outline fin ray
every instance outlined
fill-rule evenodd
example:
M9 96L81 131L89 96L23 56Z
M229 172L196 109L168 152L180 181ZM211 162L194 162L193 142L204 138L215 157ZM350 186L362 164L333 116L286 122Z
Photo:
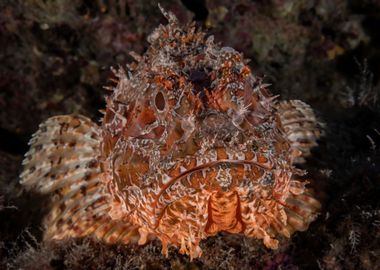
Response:
M312 108L307 104L299 100L290 100L288 101L281 101L277 106L278 113L281 124L287 137L290 142L292 148L301 154L296 156L294 160L295 163L304 163L305 159L304 158L310 155L310 150L317 145L317 140L323 135L323 124L318 121Z
M114 220L108 214L111 208L112 202L111 196L107 191L98 160L101 129L87 117L72 115L65 115L50 118L40 125L38 130L29 142L30 148L23 161L24 169L20 176L20 182L26 189L45 194L52 194L52 207L44 222L46 229L44 239L49 240L70 237L80 237L91 235L107 243L113 243L122 237L124 241L130 241L123 236L133 235L130 230L135 230L136 226L132 226L128 221Z

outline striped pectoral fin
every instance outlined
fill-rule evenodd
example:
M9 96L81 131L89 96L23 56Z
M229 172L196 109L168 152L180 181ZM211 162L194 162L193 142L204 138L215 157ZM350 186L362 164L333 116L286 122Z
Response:
M72 237L80 237L91 236L108 244L123 243L137 243L141 237L138 231L139 227L132 225L128 220L120 219L116 220L112 219L109 213L112 207L112 199L103 191L101 186L93 186L94 190L90 193L85 195L78 194L71 200L62 199L54 202L50 213L45 220L45 225L47 229L45 235L45 240L56 239L62 239Z
M309 224L315 220L321 208L320 202L313 196L312 191L304 187L303 183L293 180L291 184L289 197L285 200L285 209L287 216L287 228L290 233L297 231L304 231L308 229Z
M30 149L23 162L24 170L21 175L21 184L28 190L51 195L51 201L50 212L45 219L44 224L46 228L45 239L61 239L71 237L80 237L91 235L108 243L113 243L119 241L126 242L136 238L137 229L126 221L118 220L112 220L109 214L113 201L106 189L106 176L101 172L98 160L100 141L100 128L89 119L82 116L66 115L50 118L40 125L39 129L33 136L30 142Z
M294 162L299 163L304 163L304 157L310 156L310 150L317 145L317 141L321 136L323 132L323 124L318 121L313 110L309 105L299 100L292 100L288 101L281 101L277 106L278 113L281 124L286 135L291 144L292 147L295 151L295 158Z
M100 132L98 126L89 119L82 116L76 116L68 115L66 116L58 116L50 118L41 124L38 131L34 134L30 142L30 149L26 154L23 162L24 170L21 175L21 183L26 189L35 191L41 193L52 193L58 190L64 195L73 190L70 188L82 188L83 180L93 178L92 176L100 172L97 162Z

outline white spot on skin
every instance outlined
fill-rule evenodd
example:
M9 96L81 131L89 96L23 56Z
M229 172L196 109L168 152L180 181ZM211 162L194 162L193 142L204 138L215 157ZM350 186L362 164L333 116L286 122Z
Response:
M228 168L222 168L224 169L219 169L215 178L216 180L222 188L227 188L231 185L232 181L232 177L230 173L230 169Z
M245 160L245 154L242 152L237 152L236 155L237 155L237 159L240 160Z
M162 183L165 184L169 183L169 182L171 179L171 177L166 174L162 174Z
M244 164L244 171L247 172L251 171L251 165L248 164Z
M235 156L235 153L229 148L227 148L226 151L226 153L228 157L228 159L233 160Z

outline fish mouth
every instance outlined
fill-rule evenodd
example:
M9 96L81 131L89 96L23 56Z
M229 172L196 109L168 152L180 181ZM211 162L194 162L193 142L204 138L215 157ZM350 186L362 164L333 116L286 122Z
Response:
M160 191L157 195L153 203L153 213L157 218L157 222L155 227L157 227L160 219L165 211L166 207L177 200L181 199L182 196L170 195L175 193L171 188L177 183L181 182L185 182L185 184L181 183L179 186L183 191L191 189L207 189L207 185L216 185L216 181L214 177L201 179L196 177L192 178L194 177L188 177L202 171L206 169L211 169L219 167L225 169L235 166L247 165L259 168L259 169L263 170L263 173L272 169L273 165L268 159L268 163L262 163L258 161L253 160L227 159L221 159L212 161L196 166L185 171L170 179L170 180L160 187ZM202 180L208 181L204 183L198 183ZM161 200L163 197L167 197L165 199ZM227 166L223 168L223 165Z
M199 165L188 170L187 170L174 178L168 183L170 185L171 182L174 182L183 177L186 177L187 175L205 168L209 168L224 164L235 164L233 165L245 164L258 166L264 169L271 169L271 166L257 162L258 161L246 160L240 160L220 159L222 160L218 160L205 163L206 164Z
M194 167L185 171L174 177L166 183L163 187L161 191L158 195L158 197L160 197L164 191L176 182L194 173L195 172L202 171L203 169L210 168L214 168L218 166L219 165L244 165L244 164L257 166L263 169L268 170L272 169L274 167L270 164L265 164L250 160L237 160L225 159L221 159L219 160L213 161L202 164Z

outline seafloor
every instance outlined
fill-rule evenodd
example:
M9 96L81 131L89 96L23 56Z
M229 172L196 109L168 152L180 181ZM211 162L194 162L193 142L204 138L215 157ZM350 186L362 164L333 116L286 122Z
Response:
M235 48L251 59L250 65L254 73L264 76L274 94L280 94L282 99L297 98L311 104L325 124L325 135L305 165L323 208L316 222L312 223L308 231L296 234L291 240L283 239L279 249L274 251L265 249L259 241L236 235L221 234L202 242L203 256L191 262L172 248L167 259L160 254L160 243L154 242L144 246L106 246L88 239L81 239L56 243L41 243L41 220L46 211L46 198L23 192L17 181L28 140L40 122L53 115L73 113L81 113L95 120L100 119L99 109L103 108L105 91L102 86L107 85L111 66L123 65L131 60L128 51L143 53L147 46L146 36L160 23L166 23L157 6L157 1L145 0L0 0L0 246L0 269L7 269L380 269L380 104L377 98L380 93L380 0L235 0L160 0L163 7L174 12L182 22L194 20L224 45Z

